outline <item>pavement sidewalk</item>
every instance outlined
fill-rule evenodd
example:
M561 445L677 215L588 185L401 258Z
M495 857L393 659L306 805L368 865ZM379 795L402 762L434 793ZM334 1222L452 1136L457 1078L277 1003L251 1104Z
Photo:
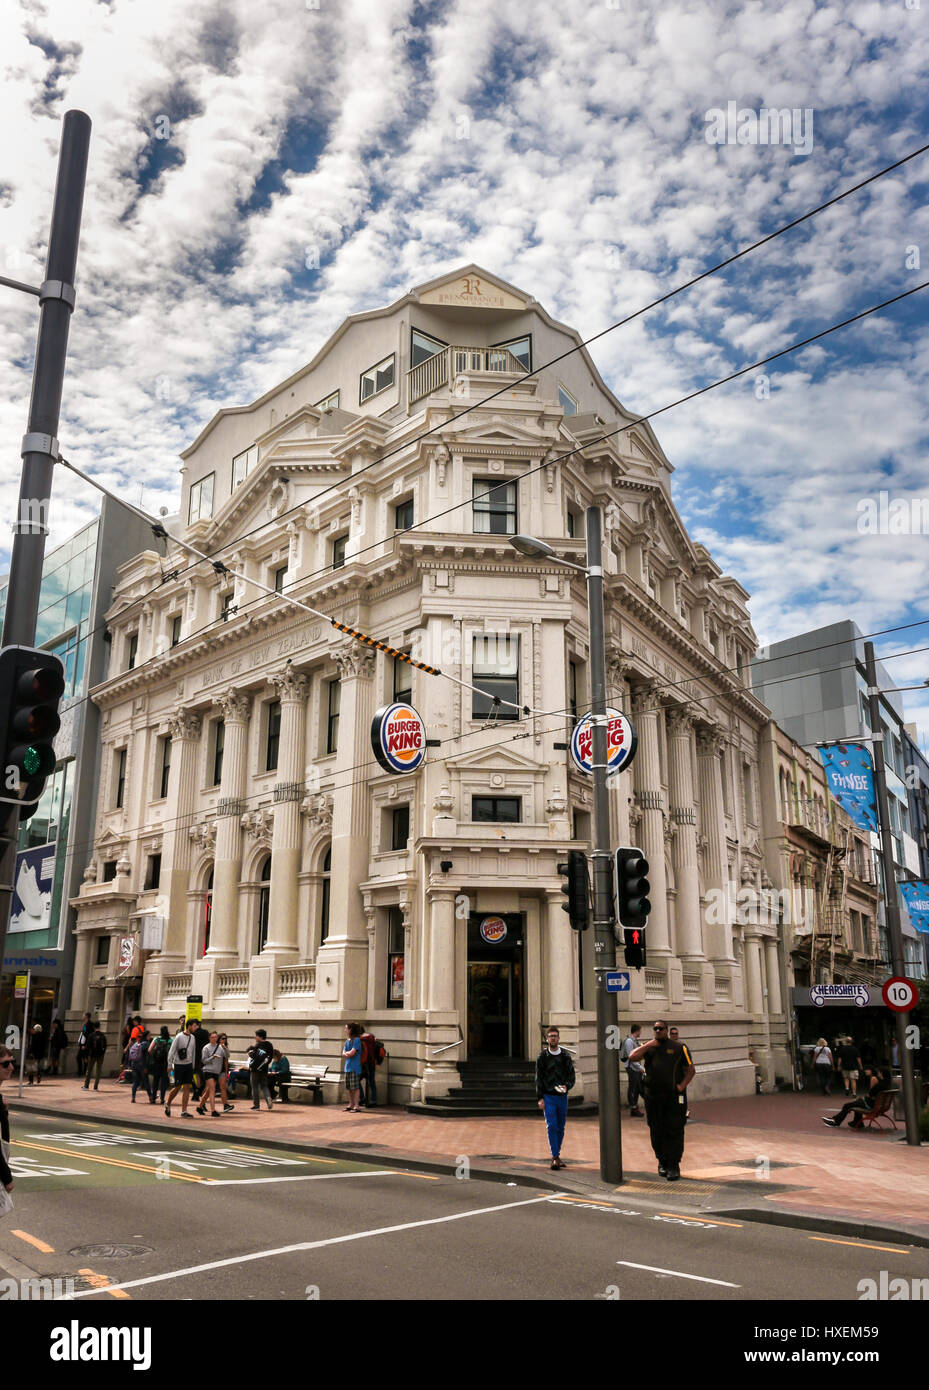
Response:
M569 1118L564 1151L567 1169L551 1172L544 1121L530 1117L432 1118L391 1106L349 1115L338 1105L276 1104L273 1111L252 1112L250 1100L237 1099L235 1112L216 1119L196 1117L196 1126L165 1117L162 1107L149 1105L142 1093L131 1105L129 1087L104 1080L99 1091L84 1091L79 1079L54 1077L25 1090L19 1102L12 1084L3 1093L11 1109L14 1140L28 1113L156 1128L247 1143L263 1142L440 1171L462 1170L466 1161L471 1176L531 1183L594 1198L629 1196L709 1213L738 1212L743 1219L802 1225L869 1238L903 1236L907 1242L929 1247L929 1146L911 1147L902 1142L903 1125L888 1133L828 1130L820 1117L837 1109L843 1098L791 1093L692 1103L681 1181L672 1185L658 1178L645 1120L622 1117L624 1184L618 1188L601 1183L599 1169L599 1133L597 1117Z

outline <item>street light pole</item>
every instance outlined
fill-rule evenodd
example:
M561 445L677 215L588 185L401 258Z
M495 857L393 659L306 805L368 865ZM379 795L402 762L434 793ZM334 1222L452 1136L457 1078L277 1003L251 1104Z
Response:
M865 642L865 658L876 792L881 844L884 885L885 912L890 943L893 975L905 976L904 951L896 874L895 870L883 749L882 727L874 647L873 642ZM901 1072L907 1144L920 1146L919 1125L912 1052L907 1046L907 1015L896 1011L895 1026Z
M621 1115L618 1053L607 1044L618 1036L617 996L606 991L606 972L616 966L616 949L607 773L607 735L605 638L602 555L602 516L600 508L592 505L586 512L587 542L587 583L589 616L593 799L593 864L594 936L596 984L597 1048L601 1177L605 1183L622 1183Z

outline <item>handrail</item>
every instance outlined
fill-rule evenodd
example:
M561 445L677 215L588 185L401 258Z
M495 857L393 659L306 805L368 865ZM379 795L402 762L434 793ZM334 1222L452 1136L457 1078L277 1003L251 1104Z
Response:
M433 1051L431 1055L435 1056L445 1051L453 1049L463 1044L464 1040L460 1025L458 1025L458 1030L459 1036L458 1040Z

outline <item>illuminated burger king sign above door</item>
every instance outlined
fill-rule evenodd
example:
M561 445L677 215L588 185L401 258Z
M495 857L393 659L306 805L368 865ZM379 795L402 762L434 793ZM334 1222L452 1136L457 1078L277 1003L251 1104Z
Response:
M371 736L372 748L379 764L387 773L402 774L414 772L419 768L425 756L426 742L426 727L420 715L411 705L404 703L394 703L377 710L372 721Z
M607 776L616 773L629 765L634 758L637 746L637 735L631 720L619 710L608 707L606 711L609 721L607 731ZM592 773L593 754L592 749L592 727L589 715L576 724L572 734L570 749L575 764L582 772Z

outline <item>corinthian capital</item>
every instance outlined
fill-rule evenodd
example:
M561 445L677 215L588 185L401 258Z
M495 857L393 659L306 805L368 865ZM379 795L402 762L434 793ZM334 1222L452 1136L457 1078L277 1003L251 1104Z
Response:
M225 722L239 721L244 722L248 719L251 709L251 697L244 692L231 688L217 696L213 699L213 706L221 710Z
M370 678L374 675L375 659L375 652L361 645L356 641L350 641L333 651L332 655L339 668L341 678L346 679L353 677Z
M669 732L674 737L688 737L694 724L694 712L686 706L681 706L670 709L667 716Z
M199 738L201 730L201 716L194 711L181 709L176 711L169 720L169 729L172 740L191 740Z
M699 757L715 758L719 756L724 746L724 737L719 729L703 727L698 729L696 737L697 745L697 752Z
M277 690L280 698L300 702L305 701L308 688L308 679L305 674L294 669L289 660L282 670L271 675L270 682Z

